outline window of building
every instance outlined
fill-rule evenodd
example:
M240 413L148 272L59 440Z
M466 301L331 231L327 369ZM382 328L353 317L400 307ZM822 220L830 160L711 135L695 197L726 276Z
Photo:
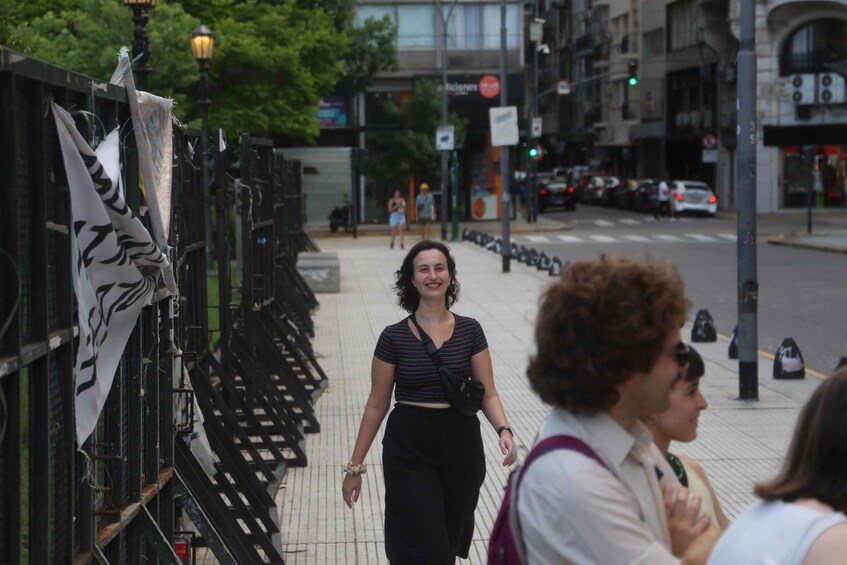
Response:
M500 49L500 26L501 10L499 4L457 4L453 10L448 25L448 49ZM510 4L506 6L507 49L518 49L520 42L520 31L517 4ZM445 16L451 11L449 6L443 6Z
M356 18L357 26L361 27L367 19L372 18L378 20L382 19L387 14L396 25L396 7L392 5L358 5L356 9Z
M642 34L644 35L642 45L645 59L655 56L662 55L665 51L664 47L665 43L664 37L665 33L663 28Z
M434 48L436 44L435 37L435 13L434 6L430 4L401 4L397 6L398 16L398 25L397 44L399 49L419 49L423 48L430 49Z
M788 39L783 47L780 58L780 75L784 76L800 73L813 73L826 71L826 64L834 62L847 60L847 21L828 19L822 19L811 22L796 30Z
M695 0L680 0L668 5L667 19L668 31L668 50L673 51L696 45L698 42L698 35L700 22L698 22L698 12Z

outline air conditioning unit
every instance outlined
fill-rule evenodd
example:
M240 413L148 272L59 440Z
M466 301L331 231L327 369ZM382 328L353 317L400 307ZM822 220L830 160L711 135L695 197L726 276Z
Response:
M815 91L816 87L816 74L797 74L791 76L790 81L791 100L794 105L811 105L816 103Z
M818 75L818 100L820 104L845 104L845 79L841 75L834 73L822 73Z

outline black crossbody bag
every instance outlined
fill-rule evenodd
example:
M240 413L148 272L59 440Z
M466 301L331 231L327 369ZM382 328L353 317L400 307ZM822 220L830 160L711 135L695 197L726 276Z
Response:
M469 377L465 378L453 374L444 364L431 338L424 331L418 323L413 313L410 318L418 331L424 348L438 370L441 381L450 405L464 416L473 416L479 411L485 392L485 386L480 382Z

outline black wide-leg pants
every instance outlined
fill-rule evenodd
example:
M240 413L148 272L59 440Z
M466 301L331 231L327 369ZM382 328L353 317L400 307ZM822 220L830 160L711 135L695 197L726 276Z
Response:
M464 417L453 409L438 409L396 404L388 419L383 441L383 463L385 486L385 536L386 554L392 565L452 565L456 556L467 558L474 530L474 514L485 473L485 462L478 417Z

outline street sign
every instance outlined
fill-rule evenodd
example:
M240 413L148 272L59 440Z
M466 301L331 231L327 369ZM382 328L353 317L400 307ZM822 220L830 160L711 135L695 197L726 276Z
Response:
M436 148L440 151L450 151L454 150L455 140L455 127L452 125L448 125L444 126L438 126L436 134Z
M701 144L702 142L702 148L707 150L711 149L715 149L717 146L717 138L714 134L710 133L705 133L702 137Z
M504 107L493 107L489 109L491 140L491 146L504 146L517 145L519 141L518 122L518 114L516 106L506 106Z
M531 138L539 138L542 133L542 117L533 117L531 127Z
M565 80L559 80L556 85L556 90L559 95L567 95L571 93L571 85L569 81Z

